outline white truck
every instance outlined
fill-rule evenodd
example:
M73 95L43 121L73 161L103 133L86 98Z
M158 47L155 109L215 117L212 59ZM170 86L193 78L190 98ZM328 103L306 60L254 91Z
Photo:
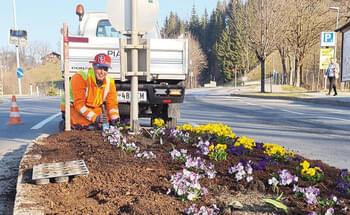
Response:
M151 118L151 124L154 118L161 118L165 120L169 126L175 126L180 114L180 103L184 101L185 88L183 83L187 77L188 63L188 41L185 39L161 39L156 26L152 31L140 38L146 43L148 38L148 50L142 51L139 52L139 69L144 75L139 77L138 89L139 93L139 118ZM105 53L112 57L112 67L107 74L115 80L118 96L119 109L121 118L129 118L130 113L131 87L131 78L126 74L131 66L130 60L124 61L122 55L126 54L121 48L122 44L120 37L128 41L128 37L120 34L112 27L106 13L100 12L89 12L85 14L81 5L77 5L77 14L79 17L79 26L77 35L68 35L76 38L76 41L70 41L68 46L69 54L69 72L70 76L79 71L91 67L90 62L97 53ZM148 51L148 58L141 57ZM62 67L65 59L62 57Z

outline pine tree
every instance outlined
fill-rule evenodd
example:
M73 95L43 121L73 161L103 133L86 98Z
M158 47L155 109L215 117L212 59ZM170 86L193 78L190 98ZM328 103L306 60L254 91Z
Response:
M233 79L233 69L234 67L237 63L234 50L234 38L232 29L228 25L222 33L219 40L216 44L216 55L218 63L219 71L223 76L225 82L229 81Z
M192 9L192 13L189 25L190 32L197 38L200 38L201 33L199 32L201 32L201 28L199 20L199 18L196 12L195 5L193 5Z

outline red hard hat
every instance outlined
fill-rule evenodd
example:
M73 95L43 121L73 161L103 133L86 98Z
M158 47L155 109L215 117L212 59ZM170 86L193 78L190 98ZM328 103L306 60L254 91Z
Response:
M102 53L95 55L94 61L91 61L89 62L99 67L104 67L111 68L111 60L110 56L103 53Z

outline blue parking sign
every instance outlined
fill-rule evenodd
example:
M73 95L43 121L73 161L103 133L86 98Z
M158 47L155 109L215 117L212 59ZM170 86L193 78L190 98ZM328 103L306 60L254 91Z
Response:
M336 32L322 32L321 35L321 46L336 46Z
M22 68L17 68L16 73L18 78L22 78L24 76L24 72Z

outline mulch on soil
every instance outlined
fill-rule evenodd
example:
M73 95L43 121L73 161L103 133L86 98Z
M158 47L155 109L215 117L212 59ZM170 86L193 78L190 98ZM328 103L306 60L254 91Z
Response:
M214 164L217 174L214 179L201 178L201 185L208 189L208 194L195 202L179 200L173 193L167 195L167 190L172 187L170 176L182 171L184 163L172 161L169 153L173 148L166 139L163 145L142 135L128 136L128 142L135 142L144 151L151 151L158 156L154 159L140 159L134 158L134 153L126 152L104 141L100 131L71 131L63 132L49 136L43 145L35 145L30 153L42 155L40 159L26 166L30 170L35 164L69 161L74 160L84 160L90 172L87 176L72 177L68 183L51 183L44 185L32 185L40 188L40 193L33 193L33 201L44 207L46 214L169 214L182 214L185 209L195 203L199 206L208 206L215 204L222 209L226 205L235 200L239 201L245 206L240 210L229 209L221 210L221 214L284 214L281 212L267 206L260 202L261 199L275 196L267 182L278 170L287 169L293 174L298 175L295 168L299 163L293 160L277 165L267 165L265 170L253 171L254 180L248 184L245 180L236 183L235 178L227 172L228 168L237 164L241 159L257 161L263 154L255 151L247 155L236 156L228 155L227 160L217 161L210 161L206 155L201 157ZM302 187L313 186L319 188L323 197L328 199L332 194L345 200L345 204L350 205L349 196L344 196L335 189L340 170L318 161L310 161L311 165L323 165L325 174L322 181L316 184L299 179L298 185ZM310 206L302 199L296 198L290 187L280 187L280 191L283 192L283 201L291 210L293 214L304 214L317 209ZM175 144L176 149L186 149L194 155L196 150L191 144ZM347 214L348 212L338 210L336 214ZM306 158L295 155L302 160Z

